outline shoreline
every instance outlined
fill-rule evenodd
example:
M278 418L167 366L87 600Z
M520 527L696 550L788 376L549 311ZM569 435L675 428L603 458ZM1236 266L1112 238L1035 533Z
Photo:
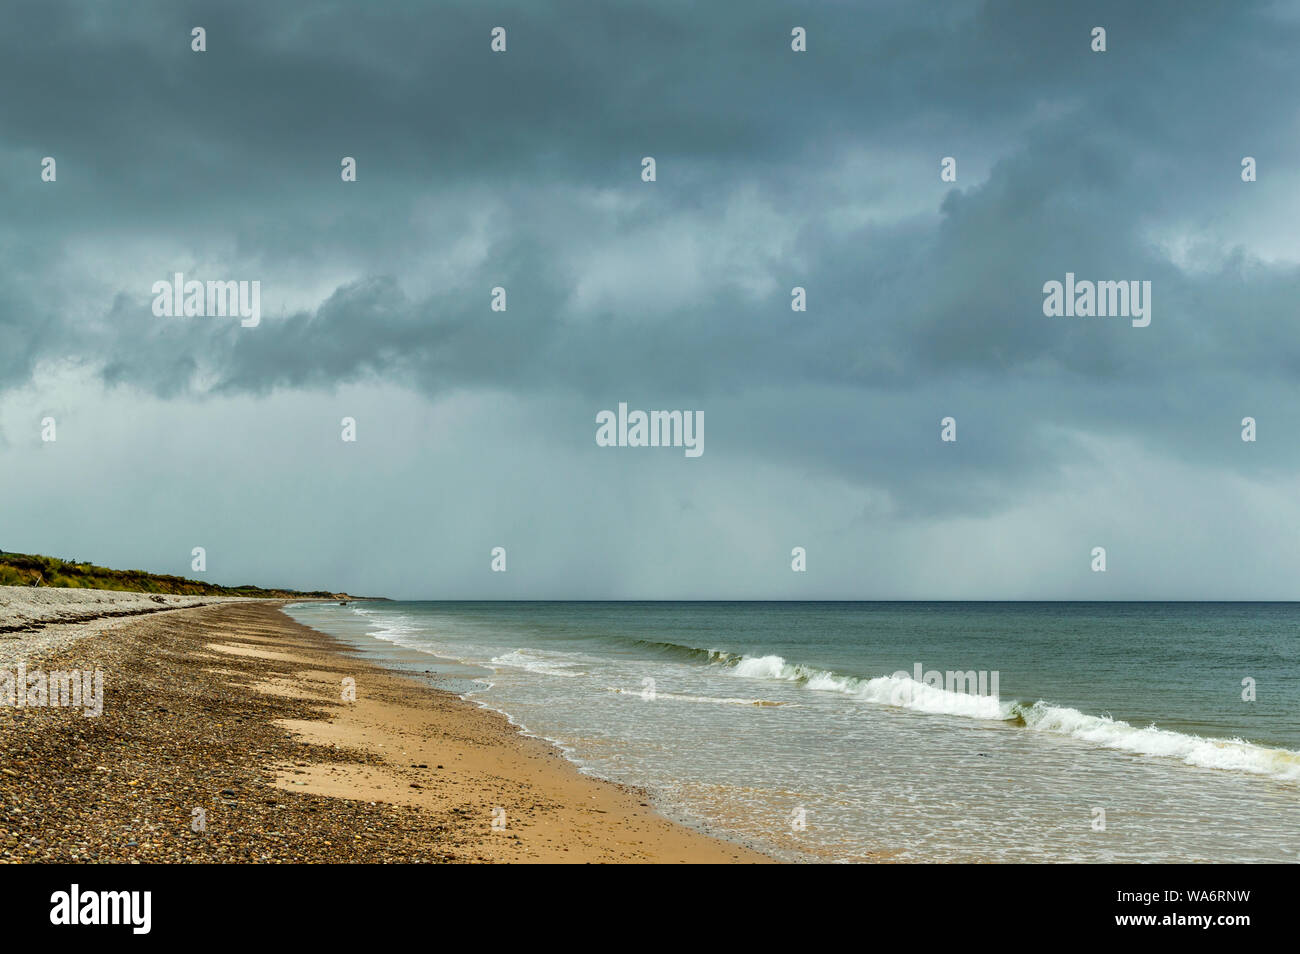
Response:
M240 600L123 618L78 622L85 634L18 647L28 634L5 640L3 656L25 657L28 670L103 670L103 715L87 719L78 709L0 707L0 862L504 862L767 863L769 856L673 822L654 810L644 792L582 773L555 745L521 731L505 715L360 658L354 648L291 619L280 608L291 601Z

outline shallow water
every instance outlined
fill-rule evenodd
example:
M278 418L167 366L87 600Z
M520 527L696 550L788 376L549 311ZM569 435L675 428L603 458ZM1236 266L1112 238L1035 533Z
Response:
M288 608L294 618L349 641L388 666L433 674L438 683L505 713L534 733L553 740L586 771L648 788L666 814L717 833L745 839L781 857L836 860L1147 861L1295 861L1300 847L1300 690L1295 677L1300 608L1293 604L689 603L374 603L349 605L303 604ZM949 671L996 673L998 698L943 685ZM942 683L932 688L893 673L912 673L918 663ZM1255 680L1256 701L1243 701L1244 679Z

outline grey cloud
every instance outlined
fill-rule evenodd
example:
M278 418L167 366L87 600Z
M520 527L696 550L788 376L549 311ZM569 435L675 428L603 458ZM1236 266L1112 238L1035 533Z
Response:
M123 5L111 16L63 3L19 8L0 42L0 81L43 78L5 106L2 245L46 254L11 256L0 276L0 388L24 384L40 361L70 359L99 367L103 382L169 397L259 395L385 380L433 397L474 387L599 403L626 397L720 403L735 451L775 458L795 454L821 469L890 491L901 514L991 512L1053 482L1079 448L1047 435L1049 426L1136 438L1182 459L1239 467L1201 422L1220 419L1231 436L1242 405L1281 411L1300 364L1292 317L1300 283L1295 264L1263 264L1244 249L1222 249L1216 267L1184 272L1150 241L1153 227L1208 224L1233 203L1276 194L1272 180L1241 184L1236 163L1247 152L1281 164L1289 134L1272 91L1295 87L1297 24L1275 20L1264 3L1192 9L1184 4L965 3L939 10L909 2L867 6L756 4L737 9L689 4L442 6L435 17L426 5ZM223 243L250 274L194 277L262 278L267 310L261 327L153 318L143 286L115 288L87 306L100 320L76 321L41 297L42 268L67 258L71 238L93 246L144 237L219 268ZM645 236L689 226L703 248L717 239L728 202L748 188L790 227L788 261L770 256L754 234L745 264L773 290L756 295L723 254L687 301L663 305L617 291L586 310L574 302L590 246L625 249L639 285L668 292L681 278ZM1087 278L1148 278L1156 289L1152 327L1043 318L1041 284L1069 271ZM928 156L913 182L914 212L847 227L835 221L846 200L877 208L889 198L869 163L845 194L843 163L883 153ZM486 257L425 292L421 267L472 226L476 208L490 209ZM271 303L290 272L323 265L341 272L317 306L279 314ZM961 419L960 480L947 448L916 444L948 412ZM988 180L938 183L939 157L987 157ZM602 192L644 203L602 215L580 199ZM34 160L51 153L61 162L57 187L36 182ZM486 32L499 21L510 29L510 53L493 58ZM789 26L809 27L811 53L788 56ZM187 31L197 23L209 28L209 53L190 54ZM338 183L340 156L359 156L360 182ZM1087 53L1088 29L1107 25L1110 51ZM659 183L636 180L643 154L661 160ZM810 312L789 312L792 284L809 288ZM507 286L510 311L488 311L488 289ZM1294 467L1292 452L1271 451L1270 466ZM423 202L434 222L416 224Z

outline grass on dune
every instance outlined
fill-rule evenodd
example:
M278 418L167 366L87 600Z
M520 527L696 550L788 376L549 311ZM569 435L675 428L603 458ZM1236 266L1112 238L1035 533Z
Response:
M305 592L281 589L267 589L251 585L227 587L172 575L154 574L139 570L116 570L77 561L30 554L0 553L0 585L15 586L37 586L99 589L163 594L271 597L294 597L301 596L328 597L345 595L321 591Z

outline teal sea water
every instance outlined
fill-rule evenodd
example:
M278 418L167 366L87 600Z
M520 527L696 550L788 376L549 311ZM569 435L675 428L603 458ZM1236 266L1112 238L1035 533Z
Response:
M383 665L415 673L505 714L533 734L552 740L586 772L647 788L660 811L678 820L789 859L927 861L1246 862L1300 861L1300 604L1110 603L373 602L349 605L301 604L288 608L291 617L348 642ZM950 673L985 673L984 691L949 679ZM917 665L932 675L931 686L911 679Z

